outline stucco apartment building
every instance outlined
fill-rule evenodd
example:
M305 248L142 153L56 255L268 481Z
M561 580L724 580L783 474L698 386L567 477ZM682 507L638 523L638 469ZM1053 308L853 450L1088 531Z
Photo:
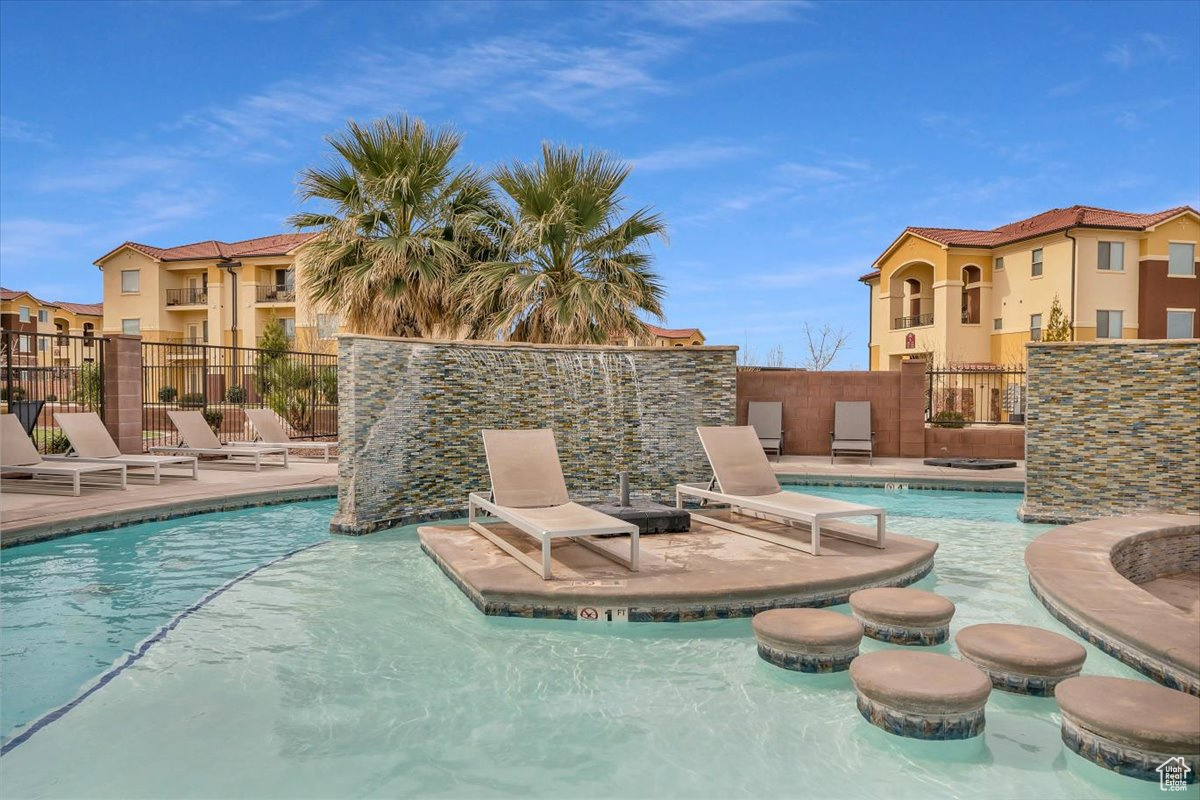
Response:
M1039 339L1056 295L1070 322L1074 339L1084 341L1105 338L1200 338L1200 280L1197 276L1200 251L1200 215L1188 205L1146 214L1079 206L1053 210L990 230L907 227L875 261L874 270L858 279L870 288L870 369L895 371L906 358L922 356L938 364L1015 365L1024 363L1026 342Z
M10 357L14 367L76 367L90 358L88 353L94 349L85 341L80 342L78 347L69 345L57 336L70 335L91 338L102 329L103 312L102 303L88 304L42 300L25 291L0 288L0 329L13 334L5 339L5 359L0 367L6 366ZM7 352L11 343L11 353Z

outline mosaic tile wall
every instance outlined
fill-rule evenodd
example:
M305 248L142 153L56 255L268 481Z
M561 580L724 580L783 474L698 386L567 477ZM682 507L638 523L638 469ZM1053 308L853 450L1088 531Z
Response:
M1024 520L1062 523L1113 515L1154 512L1193 513L1200 511L1200 356L1200 344L1195 340L1117 340L1109 342L1042 343L1028 346L1028 401L1026 425L1027 480L1021 516Z
M489 489L480 429L553 427L567 484L575 500L607 500L615 494L618 471L628 470L634 497L667 500L677 482L706 480L710 475L695 427L734 423L736 384L736 347L640 348L439 342L348 336L339 338L339 508L331 526L335 532L357 534L431 518L465 514L467 492Z

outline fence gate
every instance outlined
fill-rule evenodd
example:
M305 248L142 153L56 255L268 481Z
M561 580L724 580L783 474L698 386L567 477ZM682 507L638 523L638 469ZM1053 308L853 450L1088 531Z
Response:
M104 358L107 340L101 337L38 332L32 328L28 330L0 330L0 401L4 413L15 413L42 453L59 453L67 451L68 443L55 424L54 417L57 413L93 411L103 416L104 390Z
M142 414L144 447L174 444L179 440L167 413L172 410L200 410L222 441L252 440L253 433L243 412L247 408L269 408L274 410L293 439L313 439L337 436L337 356L332 354L270 350L201 344L188 340L142 343Z
M941 369L927 369L926 421L956 428L966 424L1024 424L1026 401L1026 373L1024 367L1009 367L994 365L962 365Z

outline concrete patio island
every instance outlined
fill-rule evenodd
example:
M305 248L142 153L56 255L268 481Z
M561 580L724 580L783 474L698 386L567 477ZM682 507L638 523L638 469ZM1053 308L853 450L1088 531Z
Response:
M486 540L462 525L427 526L417 529L422 548L484 614L557 619L592 619L639 622L678 622L748 616L772 608L843 604L853 591L871 586L906 586L929 574L937 546L934 542L889 533L885 550L844 540L822 537L822 556L815 556L709 526L693 524L692 532L644 536L641 540L641 568L636 574L568 540L554 546L555 579L546 581ZM535 542L504 524L489 526L515 546L532 553ZM778 527L771 523L743 519L745 524ZM800 530L789 534L804 539Z

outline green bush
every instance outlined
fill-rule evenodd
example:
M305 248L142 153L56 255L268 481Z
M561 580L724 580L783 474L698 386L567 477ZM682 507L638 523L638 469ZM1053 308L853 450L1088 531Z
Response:
M284 419L296 430L304 432L311 430L313 422L313 390L317 377L308 365L295 362L285 359L280 359L271 364L267 384L271 388L266 398L267 405Z
M48 393L44 399L48 402L57 402L58 398L55 393Z
M956 411L944 410L934 415L931 422L935 427L946 428L962 428L966 426L968 419L964 413Z
M9 396L9 392L7 388L0 388L0 400L6 401L10 400L17 402L24 400L27 394L26 390L22 387L16 386L11 389L11 398Z
M207 409L201 413L209 426L215 433L219 434L221 424L223 420L223 413L215 409Z
M338 400L338 379L336 367L326 367L319 372L318 383L321 394L326 403L336 405Z
M66 453L70 447L69 439L58 429L51 429L35 428L34 437L39 451L48 454L59 454Z
M228 403L240 404L246 402L246 391L242 386L236 385L232 385L226 390L225 399Z
M103 392L103 377L97 363L85 363L79 368L76 378L76 385L71 397L73 401L79 403L86 410L93 410L98 408Z
M169 403L174 401L178 395L177 389L173 386L166 385L160 388L157 394L159 401L165 403Z
M186 393L179 398L179 405L184 408L194 408L203 407L206 402L204 393Z

